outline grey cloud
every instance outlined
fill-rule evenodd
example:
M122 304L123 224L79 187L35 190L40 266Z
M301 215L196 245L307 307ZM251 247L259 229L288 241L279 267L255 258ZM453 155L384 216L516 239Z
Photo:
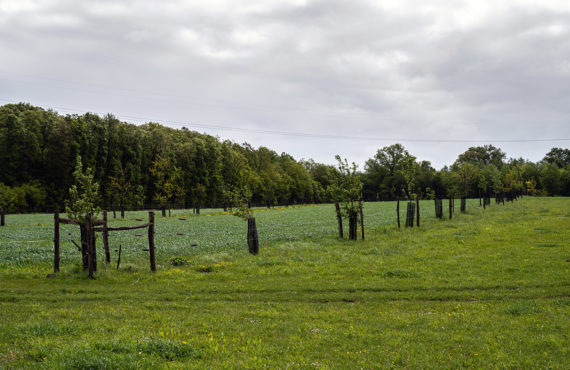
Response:
M567 119L570 108L570 14L568 8L551 3L539 7L523 1L501 2L501 7L485 8L486 1L477 3L480 8L472 10L473 3L451 1L425 2L309 1L305 5L288 2L263 2L107 1L10 1L0 8L0 54L4 59L0 71L0 99L95 111L112 112L118 115L284 131L295 131L341 135L392 138L478 139L489 140L520 138L570 137ZM309 139L208 130L222 137L264 145L302 157L331 162L335 152L361 163L389 141L374 142ZM451 163L471 143L426 145L403 142L416 156L432 160L437 166ZM513 155L537 160L552 146L568 145L563 142L508 145Z

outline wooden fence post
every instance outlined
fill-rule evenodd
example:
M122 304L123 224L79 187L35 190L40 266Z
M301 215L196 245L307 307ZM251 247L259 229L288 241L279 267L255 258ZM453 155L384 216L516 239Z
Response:
M420 207L419 198L419 194L417 194L416 197L416 226L419 227L420 225Z
M0 226L5 226L5 212L3 207L1 207L0 210Z
M339 203L337 202L335 202L335 207L336 211L337 219L338 226L339 238L343 239L343 229L341 212Z
M156 271L155 253L154 236L154 212L150 211L149 212L149 216L148 237L149 247L150 263L150 267L152 272Z
M56 273L60 271L60 250L59 221L59 212L56 210L54 214L54 273Z
M108 232L107 215L107 211L103 211L103 221L104 221L102 233L102 238L105 254L106 259L106 263L109 264L110 262L110 252L108 238Z
M452 199L453 198L449 197L449 219L452 219L453 211Z
M400 204L400 200L398 195L397 200L397 207L396 211L397 215L397 220L398 228L402 227L400 225L400 210L399 212Z
M259 246L258 235L256 226L256 222L254 217L251 217L247 219L248 225L248 229L247 238L249 250L250 253L256 255L259 253Z
M365 239L364 224L363 207L361 200L359 203L360 218L361 228L361 235L363 241Z
M95 263L95 259L93 237L93 232L94 234L93 228L92 217L91 213L87 213L86 218L86 229L88 249L88 278L94 279Z

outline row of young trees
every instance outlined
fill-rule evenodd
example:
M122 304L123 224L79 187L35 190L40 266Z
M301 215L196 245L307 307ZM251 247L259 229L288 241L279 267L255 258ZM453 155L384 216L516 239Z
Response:
M421 198L428 199L455 197L489 197L498 194L557 195L570 196L570 149L553 148L538 164L520 158L506 160L506 154L498 148L488 145L470 148L458 156L457 161L437 172L428 161L419 161L400 144L394 144L378 150L375 156L366 162L365 171L361 176L363 183L363 195L366 200L390 200L400 197L413 198L417 193Z
M21 103L0 106L0 207L7 212L62 209L74 180L73 175L77 159L81 158L84 168L90 168L95 182L100 186L100 206L109 209L176 206L190 208L230 206L232 194L245 189L253 205L266 205L337 201L341 192L338 184L349 171L361 183L359 190L363 200L390 200L398 198L428 198L490 196L496 193L507 192L535 195L570 195L570 149L554 148L538 163L517 159L506 160L505 152L490 145L469 148L450 166L437 171L426 161L419 161L400 144L383 147L367 161L362 172L344 162L337 167L308 160L297 161L286 153L279 154L265 147L254 148L246 143L241 145L185 129L172 129L153 122L138 126L122 122L110 114L103 117L90 113L63 116L51 111ZM354 212L354 201L350 202L350 212Z

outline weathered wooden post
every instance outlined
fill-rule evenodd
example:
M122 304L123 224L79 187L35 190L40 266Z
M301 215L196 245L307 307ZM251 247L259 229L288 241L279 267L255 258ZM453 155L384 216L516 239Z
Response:
M452 219L453 210L452 199L453 198L449 197L449 219Z
M343 239L343 232L342 217L339 203L337 202L335 202L335 207L337 218L338 228L339 238Z
M420 225L420 209L419 198L419 194L417 194L416 197L416 226L419 227Z
M365 239L364 226L363 208L363 206L361 200L359 203L360 218L361 228L361 235L363 241Z
M149 216L148 237L149 247L150 265L151 271L154 272L156 271L155 253L154 236L154 212L150 211L149 212Z
M88 278L94 279L94 273L96 269L95 262L94 241L93 235L94 233L92 220L92 216L89 211L86 216L86 230L88 250Z
M107 215L107 211L103 211L103 219L104 223L102 227L103 228L102 233L102 238L105 254L106 259L106 263L109 264L110 262L110 252L108 240L108 232Z
M460 208L461 213L465 213L466 211L466 197L462 197L461 199L461 203Z
M396 210L397 216L397 220L398 228L400 228L401 227L400 222L400 210L399 212L400 200L398 195L397 200L397 206Z
M249 250L250 253L256 255L259 253L259 246L258 235L256 226L256 222L254 217L250 217L247 219L248 225L248 231L247 238Z
M118 254L117 263L116 269L118 270L121 262L122 244L121 243L119 246Z
M59 212L56 210L54 214L54 273L56 273L60 271L60 250L59 221Z

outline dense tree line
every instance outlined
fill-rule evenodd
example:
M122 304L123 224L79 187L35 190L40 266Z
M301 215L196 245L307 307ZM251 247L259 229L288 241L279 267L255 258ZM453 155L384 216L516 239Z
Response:
M254 148L247 144L239 144L189 130L169 128L156 123L137 125L122 122L110 114L103 117L90 113L63 116L52 111L21 103L0 106L0 207L9 212L62 209L69 196L69 190L74 183L73 174L78 158L82 161L83 167L91 169L94 179L100 186L100 204L106 208L179 207L199 209L205 207L221 207L229 204L232 193L246 189L254 205L270 205L331 201L331 188L339 177L338 168L308 160L297 161L286 153L279 154L265 147ZM538 195L570 195L570 149L554 148L538 163L517 159L506 160L506 154L491 145L470 148L450 166L437 171L426 161L419 161L399 143L378 150L358 175L362 183L362 193L365 200L391 200L398 197L411 198L417 195L423 198L458 196L489 196L502 192Z
M315 182L305 167L286 153L279 154L265 147L254 148L247 144L240 145L183 128L178 130L153 123L138 126L120 121L112 115L101 117L92 113L62 116L52 111L21 103L0 106L0 198L1 206L10 211L62 209L69 194L76 162L79 157L84 167L92 169L95 181L100 185L100 203L108 209L112 206L129 208L173 206L199 209L203 207L222 206L228 202L227 194L244 187L250 190L253 203L266 205L317 202L315 195L324 193L319 183Z

